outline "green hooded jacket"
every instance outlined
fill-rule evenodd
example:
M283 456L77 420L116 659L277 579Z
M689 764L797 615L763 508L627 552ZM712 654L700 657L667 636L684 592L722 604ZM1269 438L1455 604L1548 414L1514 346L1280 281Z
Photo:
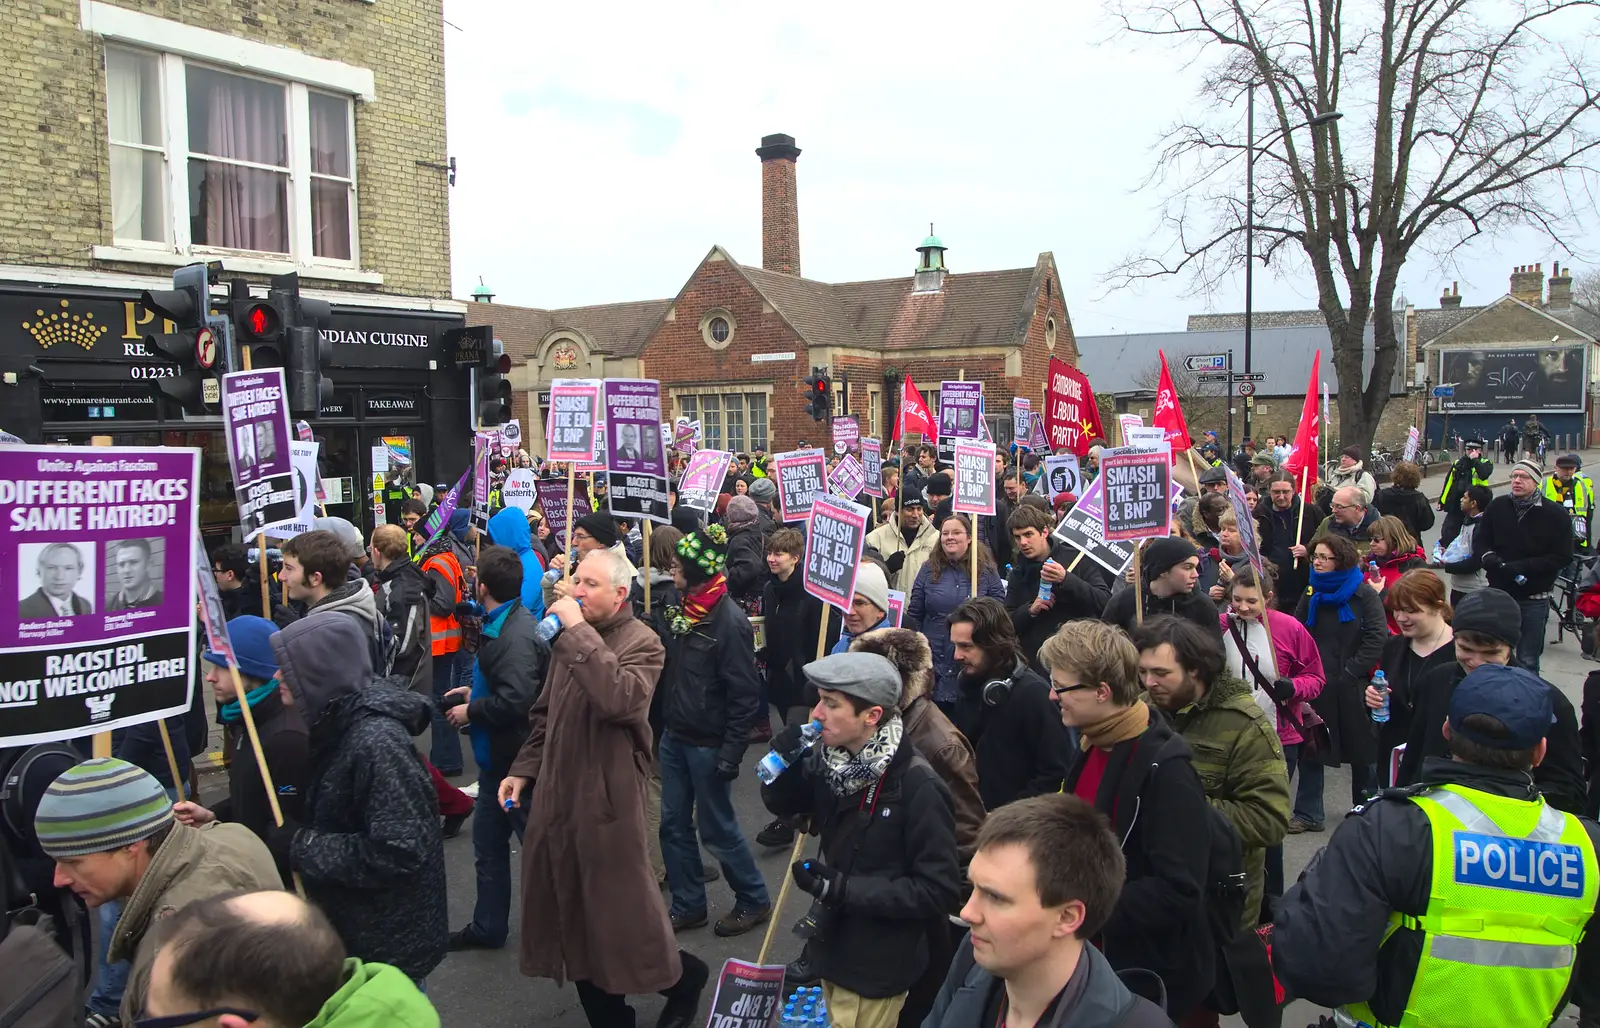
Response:
M1191 748L1193 765L1202 782L1206 797L1234 826L1240 836L1249 889L1245 907L1245 928L1254 929L1264 886L1264 858L1266 848L1283 842L1290 814L1290 797L1286 766L1279 737L1244 681L1225 673L1197 702L1171 714L1174 726Z
M324 1004L316 1017L304 1028L440 1028L440 1018L428 999L402 971L390 965L349 958L345 962L345 981L338 991Z

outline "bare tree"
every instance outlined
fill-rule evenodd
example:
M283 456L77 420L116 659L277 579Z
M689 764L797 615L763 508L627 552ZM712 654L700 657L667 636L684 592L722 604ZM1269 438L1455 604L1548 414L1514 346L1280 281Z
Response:
M1184 50L1204 72L1199 105L1205 114L1170 127L1149 182L1169 190L1160 220L1173 243L1164 250L1133 255L1106 277L1113 285L1172 274L1188 277L1196 292L1208 294L1245 261L1247 230L1253 230L1258 260L1302 262L1312 272L1338 378L1342 444L1370 447L1400 353L1395 295L1400 269L1418 248L1445 263L1468 240L1525 224L1538 226L1564 247L1585 205L1593 210L1600 142L1600 67L1582 41L1592 36L1597 0L1262 0L1110 0L1117 25L1130 34L1163 38ZM1256 191L1253 217L1245 217L1246 130L1237 119L1239 97L1253 87L1266 123L1254 146ZM1363 333L1372 321L1376 352L1363 378Z
M1573 301L1593 311L1600 312L1600 270L1592 270L1574 275L1573 292Z
M1208 429L1219 431L1226 420L1228 405L1225 383L1201 383L1194 372L1188 371L1183 365L1184 354L1175 354L1168 357L1173 382L1192 440L1199 446L1201 433ZM1154 395L1158 389L1160 376L1160 362L1158 357L1132 376L1132 381L1135 386Z

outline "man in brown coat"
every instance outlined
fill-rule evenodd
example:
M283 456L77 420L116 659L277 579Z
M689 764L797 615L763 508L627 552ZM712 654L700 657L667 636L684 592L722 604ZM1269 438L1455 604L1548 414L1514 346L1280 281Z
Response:
M908 629L884 628L862 634L851 643L851 650L882 654L900 673L902 681L900 704L904 735L949 789L954 806L955 834L964 885L958 907L966 902L965 870L976 849L977 836L987 815L978 788L976 760L971 744L929 697L933 679L931 650L925 635ZM919 1028L932 1008L958 944L945 918L929 924L929 964L921 979L911 987L898 1019L899 1028Z
M500 803L531 804L523 849L521 971L525 976L574 981L589 1024L595 1028L633 1028L636 1020L625 996L659 991L668 1000L656 1028L686 1028L694 1022L709 973L706 963L678 949L647 853L645 810L652 737L647 717L653 690L664 665L664 650L654 630L634 618L627 600L634 568L612 550L602 549L588 553L574 574L572 596L552 603L547 612L561 619L562 630L553 643L546 684L530 712L530 734L499 788Z

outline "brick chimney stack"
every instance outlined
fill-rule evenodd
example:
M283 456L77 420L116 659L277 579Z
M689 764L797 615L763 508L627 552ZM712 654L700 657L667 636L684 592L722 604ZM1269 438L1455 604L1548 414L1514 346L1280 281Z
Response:
M1440 299L1440 305L1441 309L1459 309L1461 305L1461 298L1459 292L1459 282L1453 282L1451 288L1445 290Z
M1540 305L1543 300L1544 275L1542 271L1542 264L1516 266L1510 278L1510 295L1515 299L1534 305Z
M771 134L763 137L759 148L755 151L762 163L762 221L763 269L770 271L799 276L801 272L797 205L796 162L801 152L792 136L785 134Z
M1572 279L1570 268L1563 272L1558 262L1553 264L1552 273L1548 281L1548 308L1555 310L1563 310L1570 309L1572 301Z

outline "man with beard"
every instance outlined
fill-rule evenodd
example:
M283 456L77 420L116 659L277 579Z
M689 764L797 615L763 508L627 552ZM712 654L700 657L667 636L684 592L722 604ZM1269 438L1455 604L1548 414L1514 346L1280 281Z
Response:
M1031 505L1021 505L1010 515L1007 526L1015 545L1016 559L1007 583L1005 601L1024 659L1036 667L1038 647L1064 623L1075 618L1097 618L1110 598L1109 590L1092 570L1066 570L1074 563L1073 550L1050 537L1055 523L1048 513Z
M1286 765L1275 725L1269 723L1246 683L1226 673L1224 651L1215 637L1190 623L1167 615L1147 620L1134 634L1141 680L1153 702L1169 716L1180 735L1189 743L1208 801L1228 819L1239 835L1248 883L1242 930L1250 931L1256 926L1264 882L1264 859L1267 848L1280 844L1287 831L1290 803Z
M987 810L993 810L1014 800L1059 790L1069 762L1069 739L1051 697L1047 681L1029 667L1021 655L1011 619L998 599L982 597L961 603L947 618L956 661L961 669L957 680L958 692L952 721L972 744L976 754L980 794Z
M900 500L897 524L891 523L879 526L869 533L865 542L866 547L878 553L883 559L888 572L889 587L908 594L919 572L938 543L938 532L928 517L928 505L921 493L908 487L903 492Z
M1280 471L1273 476L1267 488L1265 500L1256 505L1255 520L1260 529L1259 544L1262 558L1276 565L1279 570L1277 593L1279 610L1291 614L1309 586L1310 562L1304 554L1325 516L1320 509L1297 493L1297 483L1292 473Z

